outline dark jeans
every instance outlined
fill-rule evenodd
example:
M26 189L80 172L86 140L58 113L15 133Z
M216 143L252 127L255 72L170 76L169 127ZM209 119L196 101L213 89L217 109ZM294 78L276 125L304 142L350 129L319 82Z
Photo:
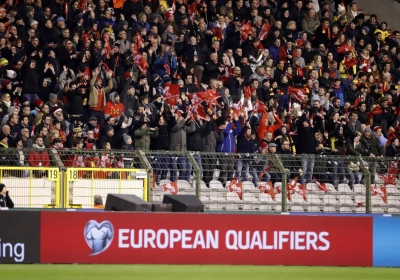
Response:
M211 155L210 155L207 154L202 156L203 176L203 180L206 184L208 187L210 182L213 178L214 170L218 168L216 164L217 160L216 158Z
M235 163L233 155L229 155L227 154L219 158L219 164L218 168L220 171L219 179L218 179L224 186L227 181L232 181L234 172L235 172Z
M187 157L183 156L172 156L172 161L173 169L171 172L170 180L173 182L176 181L177 173L178 169L179 171L179 179L181 180L185 180L189 183L190 177L191 167L189 163L189 159Z
M165 180L167 177L168 170L170 170L172 174L173 165L172 164L172 159L170 155L161 155L157 157L156 156L154 164L156 176L156 182L159 183L161 179L162 180Z

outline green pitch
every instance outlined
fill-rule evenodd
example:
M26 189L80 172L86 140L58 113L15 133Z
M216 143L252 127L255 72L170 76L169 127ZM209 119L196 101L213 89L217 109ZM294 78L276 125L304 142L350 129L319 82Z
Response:
M372 268L322 267L296 267L274 266L219 266L171 265L0 265L1 279L18 280L44 280L48 279L61 280L129 280L136 279L141 280L152 279L175 280L185 279L186 280L244 280L248 279L253 280L315 280L339 280L343 279L350 280L374 280L378 279L391 280L400 280L400 269L390 268Z

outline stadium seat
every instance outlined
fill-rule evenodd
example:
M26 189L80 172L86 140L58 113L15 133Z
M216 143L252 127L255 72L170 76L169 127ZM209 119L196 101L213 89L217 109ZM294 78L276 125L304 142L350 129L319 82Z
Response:
M380 214L384 214L384 210L381 208L375 207L371 209L371 212L374 213Z
M276 212L281 212L282 210L282 209L281 205L277 205L272 209Z
M267 212L271 211L271 207L268 205L253 205L253 210L256 211L260 211Z
M330 192L337 192L333 184L327 183L325 184L328 190L330 190Z
M213 190L223 190L221 191L225 190L226 192L226 190L220 181L216 180L212 180L211 182L210 180L210 188Z
M356 195L354 200L356 204L357 203L365 203L366 201L366 196L364 195Z
M390 208L388 208L388 214L400 214L400 209L399 209L392 207Z
M400 195L400 191L398 190L396 186L392 185L386 185L387 194L390 195Z
M309 206L307 210L307 212L321 212L321 209L319 207L315 206Z
M321 205L321 201L320 196L319 196L315 194L310 194L308 195L307 196L307 202L312 205L316 206L320 206Z
M399 196L388 196L387 199L387 204L395 207L400 206Z
M242 193L242 198L244 203L253 204L259 203L259 200L252 194L254 193Z
M388 204L383 201L381 197L377 196L372 196L371 199L371 205L374 206L388 206Z
M354 202L350 196L346 195L340 195L339 198L339 203L343 205L350 206L354 206L355 203Z
M304 211L303 207L299 206L292 206L291 208L291 212L304 212Z
M250 204L244 204L243 207L243 211L253 211L252 205Z
M319 189L316 183L307 183L306 185L306 189L308 190L315 191L319 191Z
M244 181L246 182L242 182L242 186L243 192L247 192L247 191L251 192L251 191L255 190L255 187L253 183L248 181Z
M310 204L310 202L304 200L303 196L300 195L296 193L295 193L291 195L291 201L296 205L301 205Z
M358 193L359 194L364 194L366 193L366 189L365 185L359 184L355 184L354 187L354 192Z
M334 212L332 213L337 212L336 208L329 206L330 207L325 207L323 208L323 212L329 212L327 213L332 212Z
M342 213L352 213L353 212L351 208L347 207L340 207L339 212Z
M356 213L366 213L366 208L364 207L357 207L355 210Z
M239 197L237 193L232 192L228 192L226 198L227 198L227 202L230 203L230 202L237 203L243 203L243 202Z
M339 184L338 187L338 191L342 194L346 194L352 192L349 185L347 184Z
M273 198L268 194L264 193L260 193L259 196L259 200L262 204L273 205L280 203L280 201L277 201L275 197L275 200L271 199Z
M323 196L323 203L325 203L325 204L334 206L338 205L338 203L336 197L330 194L325 194L327 195Z
M226 203L226 197L227 193L225 192L219 192L215 190L214 189L211 193L210 191L210 200L216 203Z

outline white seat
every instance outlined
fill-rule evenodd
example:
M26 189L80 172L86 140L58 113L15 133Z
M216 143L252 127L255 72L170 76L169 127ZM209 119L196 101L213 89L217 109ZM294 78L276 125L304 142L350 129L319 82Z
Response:
M303 196L300 195L296 193L295 193L291 195L291 200L294 204L299 205L310 204L309 202L304 200Z
M356 213L366 213L366 208L364 207L357 207L355 210Z
M365 203L366 201L366 196L362 195L356 195L355 198L355 203Z
M259 203L259 200L252 194L254 193L242 193L242 196L243 202L252 204L257 203Z
M384 210L382 208L374 207L371 209L372 214L373 213L375 213L384 214Z
M236 208L234 203L227 203L225 206L225 210L228 211L235 211L238 209Z
M396 206L394 207L400 206L400 204L399 197L395 196L388 196L387 199L387 204L389 205Z
M338 191L342 193L352 192L351 191L351 190L348 184L339 184L338 187Z
M306 189L308 190L315 191L319 191L319 189L316 183L307 183L306 185Z
M390 208L388 208L388 213L391 214L399 214L400 212L400 210L396 208L392 207Z
M248 191L253 191L255 188L254 184L252 182L246 181L244 182L242 182L242 188L243 192Z
M264 211L266 212L271 211L271 207L268 205L253 205L253 210L256 211Z
M329 206L330 207L325 207L323 208L323 212L337 212L336 208Z
M340 204L349 205L354 205L354 202L350 196L346 195L340 195L339 198L339 202Z
M268 194L264 193L260 193L259 196L259 201L264 204L274 205L280 203L282 202L275 200L277 199L273 200L272 197Z
M371 202L372 206L388 206L388 204L384 202L382 198L379 196L372 196L371 198Z
M211 188L208 188L204 181L200 181L200 191L203 192L211 192ZM196 181L193 181L193 188L196 188Z
M327 195L323 196L323 202L326 204L334 206L338 205L338 203L335 196L334 196L330 194L325 194Z
M188 181L184 180L177 180L177 185L180 190L180 188L185 189L194 189L194 187L190 185Z
M321 212L321 209L319 207L315 206L309 206L307 210L307 212Z
M317 205L317 206L321 205L321 200L319 196L315 194L311 194L307 195L307 202L312 205Z
M292 206L291 209L292 212L304 212L304 211L303 207L299 206Z
M333 184L327 183L325 183L326 186L328 190L330 190L332 192L337 192Z
M275 199L274 199L277 204L281 204L282 200L282 193L279 193L275 194Z
M277 205L274 207L274 211L279 212L283 211L282 210L282 209L281 205Z
M392 185L386 185L386 189L389 196L389 194L392 195L399 195L400 193L396 186Z
M171 181L167 179L163 179L165 180L160 180L159 185L160 186L163 184L171 183Z
M355 184L354 187L354 191L361 194L365 194L366 193L366 189L365 185L359 184Z
M253 209L251 204L244 204L243 207L243 211L252 211Z
M224 192L220 192L213 190L215 191L210 192L210 200L217 203L222 202L226 202L226 193Z
M351 213L354 212L350 209L352 208L347 207L342 207L339 209L340 213Z
M211 183L209 184L211 189L214 190L226 190L220 181L217 180L213 180L209 182Z
M232 192L228 192L227 195L227 201L230 202L238 203L242 203L242 201L239 197L237 193Z

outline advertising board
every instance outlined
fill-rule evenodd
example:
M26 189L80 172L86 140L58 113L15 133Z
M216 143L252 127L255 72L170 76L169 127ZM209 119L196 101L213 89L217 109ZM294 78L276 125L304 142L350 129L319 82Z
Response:
M41 263L81 263L162 264L238 264L261 265L309 265L332 266L372 266L372 218L368 217L291 216L273 215L195 214L138 213L88 212L50 212L42 212L41 221Z
M41 213L38 211L16 211L0 210L0 217L1 224L0 229L0 263L40 263L40 217Z

